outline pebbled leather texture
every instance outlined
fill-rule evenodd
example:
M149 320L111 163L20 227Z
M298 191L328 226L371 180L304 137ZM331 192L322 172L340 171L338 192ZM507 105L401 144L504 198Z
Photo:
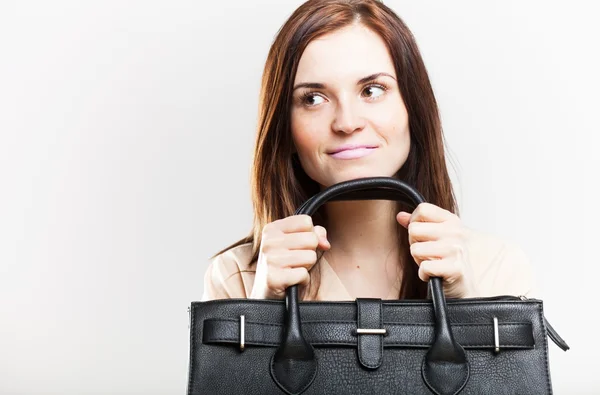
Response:
M357 305L354 301L332 302L301 301L299 308L307 341L313 345L318 367L313 383L301 394L313 395L320 394L433 394L422 378L421 367L426 354L433 341L433 325L434 315L432 301L386 301L382 302L383 327L389 329L389 336L384 336L383 363L375 370L363 368L357 356ZM228 299L192 303L191 310L189 378L188 394L268 395L285 393L273 380L269 372L272 356L281 342L285 310L285 300ZM548 347L543 314L543 301L506 299L447 299L447 308L455 339L463 344L470 367L470 379L459 394L552 394L548 361ZM244 352L239 349L239 315L246 315L246 343ZM500 353L494 351L493 317L499 320Z
M381 366L383 359L383 335L379 334L357 334L358 354L359 361L364 368L371 369L376 369ZM383 329L382 307L382 303L381 299L363 298L356 299L357 307L357 318L358 328L363 329Z

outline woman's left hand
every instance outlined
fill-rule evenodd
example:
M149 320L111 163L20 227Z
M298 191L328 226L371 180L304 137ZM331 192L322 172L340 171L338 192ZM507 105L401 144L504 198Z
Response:
M419 268L418 275L421 280L428 281L430 277L442 277L445 295L449 297L462 298L478 296L478 290L475 281L472 268L469 261L466 243L469 237L469 230L465 228L457 215L430 203L421 203L412 213L402 212L398 213L397 218L398 222L408 230L411 253Z

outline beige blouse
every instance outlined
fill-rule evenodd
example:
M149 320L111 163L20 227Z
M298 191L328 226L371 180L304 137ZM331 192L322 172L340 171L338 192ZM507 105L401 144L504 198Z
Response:
M516 245L489 234L473 231L467 244L468 254L482 296L512 295L539 298L535 285L529 260L523 251ZM256 270L256 265L249 267L252 245L247 243L229 250L217 256L211 260L204 276L204 282L203 301L216 299L239 298L247 298L251 294L254 281L255 274L243 270ZM321 258L318 263L321 267L321 284L315 300L341 301L354 300L345 287L333 269L325 259ZM386 299L396 299L398 294L398 288L393 288Z

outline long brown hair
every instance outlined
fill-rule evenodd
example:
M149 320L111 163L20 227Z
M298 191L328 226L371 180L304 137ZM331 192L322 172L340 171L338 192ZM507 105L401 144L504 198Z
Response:
M446 166L443 135L437 104L427 72L413 35L401 19L389 8L377 0L309 0L300 6L281 27L269 51L264 70L260 94L258 123L252 171L251 186L254 215L253 229L248 236L221 251L216 256L240 244L252 243L252 258L250 264L255 265L258 258L262 229L268 223L294 214L295 210L307 199L319 191L319 186L307 176L293 152L293 144L290 128L290 118L293 84L300 59L307 45L314 39L358 22L379 34L387 46L395 68L399 89L408 113L411 145L407 160L396 176L413 186L431 203L450 211L457 213L456 201ZM401 263L405 261L399 298L425 298L427 285L418 278L416 265L410 253L406 231L399 226L399 242L401 246ZM311 271L311 289L318 290L320 275L316 264ZM315 224L323 221L321 217L315 217Z

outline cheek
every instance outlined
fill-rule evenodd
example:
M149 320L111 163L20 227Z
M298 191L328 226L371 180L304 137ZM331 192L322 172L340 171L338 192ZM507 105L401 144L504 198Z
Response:
M314 118L302 116L294 116L293 114L291 121L291 129L293 141L300 158L313 156L317 154L322 143L322 134L317 132L320 130L318 123Z
M407 112L402 102L399 100L383 108L381 108L377 117L376 128L382 135L381 137L385 139L389 144L410 144L410 138L408 116Z

